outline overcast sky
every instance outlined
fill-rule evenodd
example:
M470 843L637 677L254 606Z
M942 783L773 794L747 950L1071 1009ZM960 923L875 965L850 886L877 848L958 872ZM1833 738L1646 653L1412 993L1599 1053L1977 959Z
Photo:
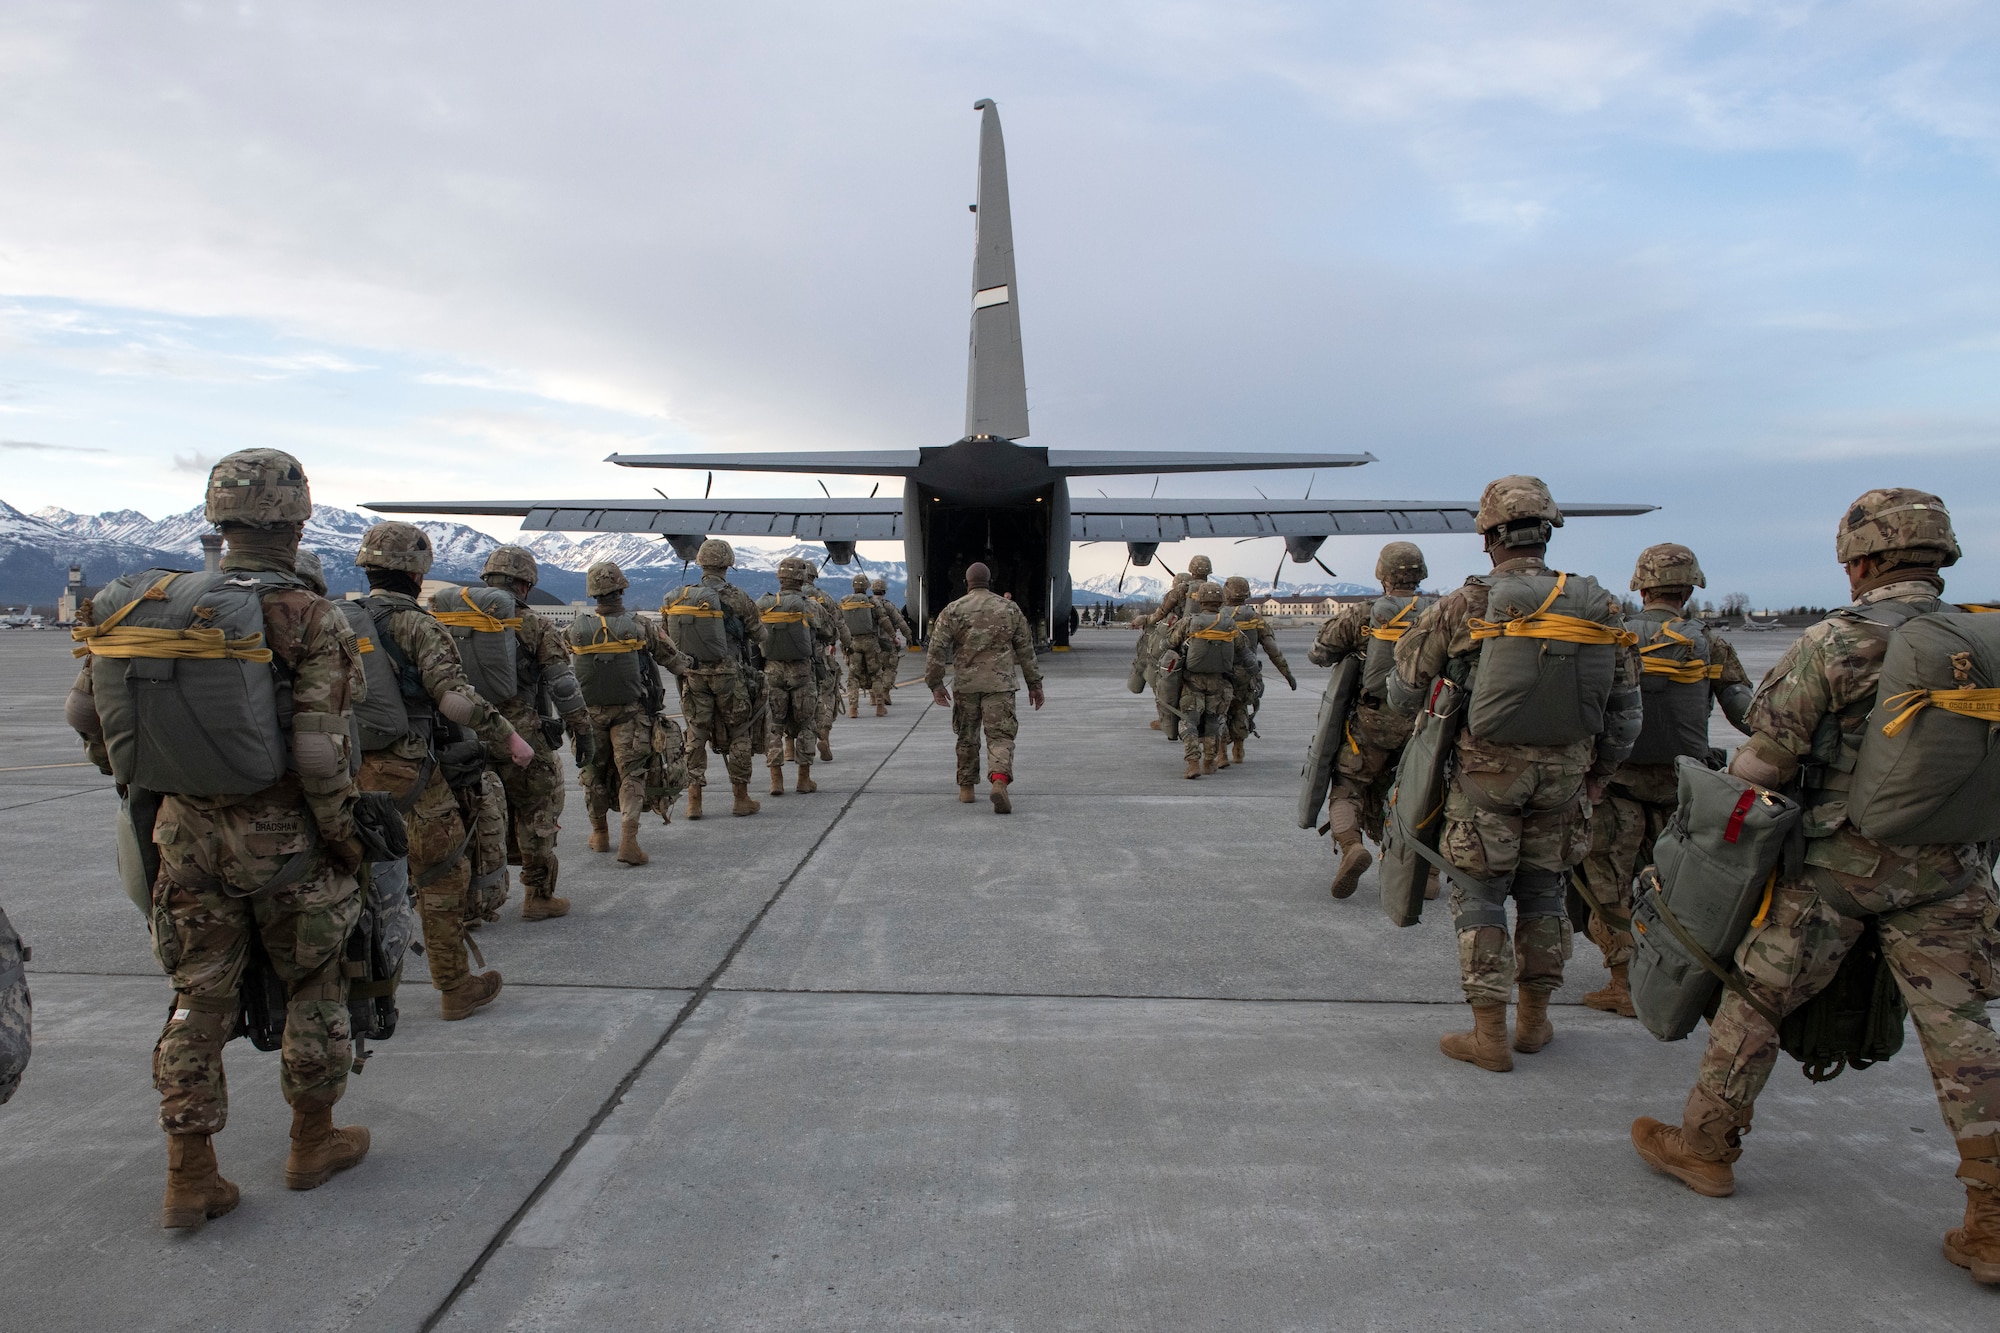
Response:
M1830 533L1844 503L1870 485L1917 485L1945 495L1967 550L1957 592L2000 595L2000 79L2000 5L1969 3L1494 3L816 3L12 4L0 25L0 497L21 508L184 510L210 459L258 443L296 451L322 500L697 494L703 478L603 465L612 448L903 447L949 443L961 430L978 97L998 100L1008 140L1034 444L1080 448L1370 449L1381 463L1318 478L1315 495L1466 498L1503 471L1543 474L1563 497L1660 503L1654 517L1572 523L1553 558L1622 588L1638 547L1671 538L1698 549L1716 595L1741 589L1762 604L1843 599ZM1306 475L1167 478L1161 494L1302 494ZM1215 551L1220 571L1268 575L1279 551L1269 542ZM717 495L816 492L810 480L718 475ZM1474 539L1430 540L1435 583L1474 567ZM1369 577L1375 544L1336 540L1323 555L1344 576ZM1079 550L1080 573L1117 569L1121 550ZM1150 478L1119 478L1110 494L1145 494Z

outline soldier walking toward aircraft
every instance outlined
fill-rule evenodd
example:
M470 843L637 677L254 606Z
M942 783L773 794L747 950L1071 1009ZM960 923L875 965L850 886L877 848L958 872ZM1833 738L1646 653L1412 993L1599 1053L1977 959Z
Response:
M1413 718L1440 675L1471 684L1466 730L1459 735L1438 850L1453 869L1450 902L1458 934L1462 981L1476 1026L1441 1040L1443 1053L1498 1073L1512 1068L1505 1011L1510 992L1519 985L1513 1052L1537 1053L1553 1038L1546 1012L1571 947L1566 875L1588 852L1588 802L1629 754L1641 726L1637 663L1618 601L1589 578L1550 570L1542 561L1552 530L1564 521L1546 486L1537 477L1509 476L1487 485L1475 520L1494 568L1433 604L1398 643L1386 700L1390 711ZM1506 903L1517 904L1516 938L1510 949Z
M1163 676L1178 676L1180 683L1178 698L1162 701L1177 711L1186 764L1184 777L1192 779L1217 772L1227 761L1218 762L1218 755L1226 741L1233 677L1250 648L1240 641L1239 630L1230 611L1224 605L1224 589L1208 581L1194 586L1192 608L1171 627L1166 659L1162 663Z
M900 651L897 638L914 648L917 639L909 624L888 599L886 580L879 577L872 580L870 587L872 598L882 611L891 633L884 643L884 652L877 664L877 673L872 693L876 702L878 715L886 715L886 707L893 703L893 692L900 667Z
M967 594L949 604L933 622L924 679L938 705L951 708L956 739L957 775L960 802L974 801L983 729L989 760L990 799L996 813L1011 813L1014 743L1019 730L1014 697L1018 675L1025 679L1031 704L1038 711L1044 704L1042 678L1026 616L1014 602L989 591L990 572L983 562L975 562L966 569ZM944 688L947 663L951 673L952 689Z
M1260 648L1295 692L1298 683L1278 645L1275 633L1265 619L1247 607L1251 586L1243 576L1230 576L1224 583L1225 604L1243 637L1241 659L1232 675L1231 700L1226 740L1234 755L1218 753L1217 768L1226 767L1229 759L1239 764L1244 761L1246 741L1252 729L1256 707L1263 690L1261 666L1255 655Z
M858 717L860 692L867 690L879 716L885 712L886 697L879 693L879 682L886 660L892 673L896 659L896 621L893 609L869 596L870 583L867 575L858 573L852 578L852 594L839 602L838 608L842 623L850 637L846 691L849 717Z
M753 816L761 807L747 792L753 756L762 745L764 684L761 663L765 631L753 599L726 579L735 558L730 544L716 537L701 542L696 559L703 572L700 583L682 587L661 610L675 647L693 660L681 677L683 711L687 724L688 818L701 820L709 747L722 753L734 796L732 815Z
M1651 860L1653 846L1677 807L1676 759L1683 756L1708 762L1710 709L1718 701L1730 723L1742 731L1753 691L1739 658L1726 640L1685 613L1686 604L1706 581L1693 552L1686 546L1668 542L1647 548L1638 557L1630 587L1645 599L1641 612L1626 623L1638 636L1644 718L1641 733L1628 760L1610 777L1590 816L1592 845L1573 887L1591 905L1588 933L1601 950L1612 978L1606 986L1582 997L1590 1008L1634 1018L1627 975L1635 944L1626 923L1632 913L1634 877Z
M817 740L818 688L815 674L825 644L831 641L831 625L822 625L822 610L802 593L806 561L788 556L777 564L778 592L761 597L757 604L764 631L765 697L767 702L766 759L770 774L770 796L784 795L784 756L789 747L797 757L797 791L803 794L818 790L810 774Z
M592 829L589 847L599 853L609 850L608 813L616 808L622 816L617 861L635 867L649 862L638 840L643 812L652 807L665 821L684 781L686 740L668 713L657 666L679 675L691 665L658 625L625 608L623 595L630 583L615 561L599 561L586 570L586 592L595 599L595 609L574 615L567 633L581 695L586 707L587 744L579 745L579 768Z
M1330 890L1335 899L1350 898L1373 859L1363 840L1364 832L1379 844L1383 839L1386 799L1395 779L1396 763L1412 731L1413 718L1388 711L1384 702L1398 642L1437 599L1419 595L1419 585L1428 572L1422 552L1414 543L1397 541L1382 547L1375 571L1384 593L1372 603L1346 604L1323 624L1307 657L1315 665L1331 667L1349 655L1363 654L1359 695L1343 725L1328 802L1328 825L1340 851L1340 864ZM1427 900L1438 897L1437 871L1432 870L1424 893Z
M853 638L835 603L817 584L818 565L810 560L804 560L801 592L821 610L821 625L829 630L831 635L822 646L817 672L818 710L816 721L819 760L832 761L831 737L832 729L841 709L843 656L851 662L853 651ZM842 655L836 657L836 646Z

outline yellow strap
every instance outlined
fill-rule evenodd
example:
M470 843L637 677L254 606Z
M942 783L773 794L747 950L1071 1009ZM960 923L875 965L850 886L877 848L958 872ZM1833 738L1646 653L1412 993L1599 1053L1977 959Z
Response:
M1352 752L1359 756L1361 750L1352 735L1350 724L1343 722L1343 729L1344 737Z
M376 649L372 637L366 636L357 636L357 651L362 654L373 653Z
M1771 872L1766 884L1760 907L1751 924L1752 929L1760 928L1766 924L1774 896L1775 884L1778 871L1774 868Z
M1563 592L1568 575L1559 574L1556 586L1537 610L1526 617L1495 623L1474 617L1469 622L1470 637L1475 641L1500 637L1523 637L1593 645L1631 646L1637 643L1636 635L1620 628L1571 616L1547 613L1547 609Z
M72 652L75 657L89 656L116 659L193 660L240 660L264 663L272 661L272 652L264 645L262 632L231 640L218 628L195 628L179 630L108 625L104 627L79 627L72 634L83 642Z
M1959 609L1971 613L2000 613L2000 604L1965 604Z
M872 608L874 604L871 598L864 597L851 597L842 599L839 606L843 610Z
M694 618L723 618L723 611L701 606L683 606L677 604L663 607L662 614L673 617Z
M1371 628L1369 632L1374 639L1397 643L1412 626L1407 621L1407 617L1418 601L1418 597L1412 597L1408 603L1398 610L1392 618L1381 627Z
M760 613L760 620L766 624L780 624L801 622L806 618L804 613L768 610Z
M1224 630L1219 628L1224 613L1218 612L1214 621L1209 628L1191 631L1189 637L1212 641L1227 642L1235 640L1239 631L1235 628Z
M1901 712L1882 727L1883 735L1893 737L1898 735L1915 715L1926 707L1932 706L1963 716L2000 724L2000 688L1963 688L1947 690L1912 690L1899 693L1881 701L1883 708L1892 710L1900 708Z
M584 644L570 643L570 649L573 653L586 654L629 653L642 651L645 645L641 639L610 639L608 625L599 616L592 641Z
M481 632L500 633L507 629L519 629L522 623L521 617L503 619L495 618L472 602L466 589L462 587L458 591L468 610L463 611L434 612L434 618L447 626L470 628Z
M72 639L81 640L112 630L143 600L165 600L165 588L181 574L177 572L166 574L144 593L134 598L109 617L100 625L89 627L78 627L72 630Z
M1699 683L1712 678L1719 678L1720 666L1713 668L1699 661L1683 664L1642 656L1641 663L1642 674L1662 677L1678 683Z

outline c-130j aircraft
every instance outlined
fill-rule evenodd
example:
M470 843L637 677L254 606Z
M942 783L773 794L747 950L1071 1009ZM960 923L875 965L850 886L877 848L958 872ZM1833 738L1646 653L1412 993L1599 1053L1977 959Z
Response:
M1062 650L1069 638L1071 543L1124 542L1133 566L1148 566L1160 544L1192 539L1282 538L1290 561L1308 563L1328 536L1472 531L1477 501L1073 498L1072 477L1344 468L1376 461L1373 454L1074 450L1025 445L1029 427L1004 146L996 103L984 98L973 105L982 114L965 435L954 444L914 449L695 454L613 454L606 460L624 467L902 477L902 497L702 500L638 499L370 503L367 508L386 513L521 516L523 531L656 533L687 561L708 534L823 542L834 565L849 564L858 541L903 541L906 559L908 608L919 631L965 588L963 569L976 559L989 565L995 590L1010 592L1040 636ZM1649 504L1561 504L1567 516L1625 516L1651 511Z

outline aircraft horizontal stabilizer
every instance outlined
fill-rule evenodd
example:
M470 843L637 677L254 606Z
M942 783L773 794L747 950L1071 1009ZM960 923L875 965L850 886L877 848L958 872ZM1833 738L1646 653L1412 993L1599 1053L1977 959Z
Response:
M1141 475L1172 473L1337 468L1357 466L1377 461L1373 453L1281 453L1094 450L1051 449L1047 450L1050 470L1071 476Z
M1071 497L1071 538L1075 541L1170 542L1187 539L1265 537L1314 537L1474 531L1477 502L1338 500L1214 501L1203 504L1156 499L1092 499ZM1629 516L1651 512L1653 505L1561 504L1562 513L1570 517Z
M904 476L918 469L921 459L918 449L901 450L858 450L699 454L611 454L606 461L628 467L803 473L807 474Z

